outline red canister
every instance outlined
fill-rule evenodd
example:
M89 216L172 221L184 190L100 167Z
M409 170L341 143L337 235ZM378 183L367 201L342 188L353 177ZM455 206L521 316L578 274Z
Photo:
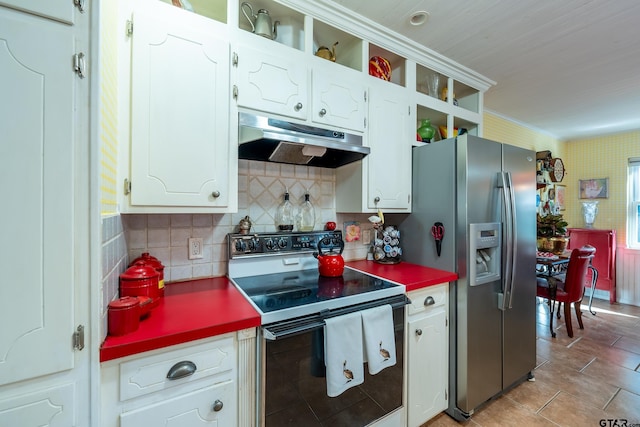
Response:
M158 285L158 273L154 268L142 261L138 261L124 272L120 276L120 296L146 296L152 298L152 307L158 306L159 302L160 293Z
M158 281L159 293L160 297L164 296L164 271L165 267L159 259L153 256L149 252L145 252L129 264L132 266L137 262L141 261L151 266L157 271L159 276Z
M124 335L133 332L138 329L140 320L140 302L137 297L129 296L125 296L111 302L108 306L108 333L115 336Z

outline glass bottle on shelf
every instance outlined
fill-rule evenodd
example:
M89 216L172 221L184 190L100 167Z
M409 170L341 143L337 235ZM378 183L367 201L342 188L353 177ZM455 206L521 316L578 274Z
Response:
M289 201L289 193L287 188L285 188L284 199L282 203L278 207L276 212L275 223L277 232L278 231L284 232L288 231L289 232L293 231L294 225L294 208L293 204Z
M313 205L310 201L310 196L308 192L306 192L304 201L300 207L298 218L298 231L313 231L315 223L315 210Z

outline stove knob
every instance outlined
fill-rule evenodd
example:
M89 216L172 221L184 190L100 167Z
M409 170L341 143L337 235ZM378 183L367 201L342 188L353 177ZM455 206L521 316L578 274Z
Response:
M285 238L281 238L278 242L278 246L281 248L286 248L287 244L287 242Z
M269 250L273 250L275 247L274 241L270 239L267 239L265 243L265 247Z
M254 239L248 241L248 247L249 251L255 251L257 248L257 243Z
M245 250L245 244L243 240L236 240L235 243L235 248L237 252L244 252Z

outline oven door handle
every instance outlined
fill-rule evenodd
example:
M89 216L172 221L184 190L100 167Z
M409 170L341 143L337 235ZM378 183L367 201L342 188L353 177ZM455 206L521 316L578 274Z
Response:
M307 332L323 327L325 323L324 319L347 314L387 304L391 305L392 309L395 309L403 307L411 302L406 295L401 295L386 299L330 311L326 311L319 314L304 317L288 321L279 322L263 326L261 327L263 336L266 340L272 341Z

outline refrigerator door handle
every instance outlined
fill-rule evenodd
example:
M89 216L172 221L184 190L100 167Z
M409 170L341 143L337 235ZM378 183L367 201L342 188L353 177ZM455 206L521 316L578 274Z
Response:
M517 246L517 220L515 192L512 179L511 173L507 171L508 185L511 206L510 209L511 213L510 217L511 221L511 230L510 234L511 244L511 250L512 254L511 259L511 272L510 285L508 295L509 299L508 308L512 309L513 296L515 288L516 266L516 260L518 259Z
M499 300L498 305L500 310L504 311L511 306L512 297L511 297L513 281L514 252L513 227L513 191L509 174L501 171L498 175L498 185L501 189L505 216L504 219L505 231L503 239L505 248L504 267L504 284L503 293L499 295Z

